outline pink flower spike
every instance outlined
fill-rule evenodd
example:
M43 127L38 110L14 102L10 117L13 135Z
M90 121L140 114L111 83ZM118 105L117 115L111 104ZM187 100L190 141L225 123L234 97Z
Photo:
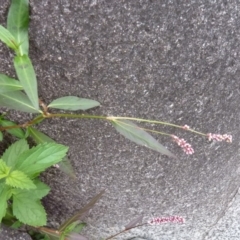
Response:
M216 141L225 141L231 143L232 141L232 135L225 134L221 135L222 134L215 134L209 133L208 132L207 137L210 142L211 140Z
M194 150L190 144L188 143L183 139L181 139L174 135L172 135L173 140L181 147L186 154L190 155L194 153Z
M184 125L183 127L182 125L182 129L187 130L191 129L190 128L188 125Z
M168 217L158 217L154 218L149 221L148 222L149 225L158 225L166 223L184 223L185 221L186 220L182 217L178 216L170 216Z

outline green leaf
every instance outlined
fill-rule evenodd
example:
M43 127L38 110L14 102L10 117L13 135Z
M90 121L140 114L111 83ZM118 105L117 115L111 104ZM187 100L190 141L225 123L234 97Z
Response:
M52 142L56 143L55 141L43 133L32 127L28 127L28 130L29 134L37 144L43 143L46 142ZM73 168L70 162L70 161L67 156L65 157L64 157L62 161L58 163L59 167L60 170L64 172L70 176L74 178L76 178Z
M10 169L5 162L1 159L0 160L0 179L7 177L9 175Z
M40 201L41 200L37 200L30 198L29 199L29 194L26 195L22 194L13 194L13 213L17 218L19 220L25 224L27 224L31 226L41 226L46 225L46 213Z
M31 179L35 175L43 171L47 168L61 161L64 156L65 156L68 149L66 146L54 143L44 143L32 148L29 150L22 153L17 159L14 168L23 172L29 176Z
M22 90L23 88L20 83L20 82L7 76L3 74L0 74L0 93L13 92L13 91Z
M41 112L41 111L34 107L26 95L20 91L13 91L15 92L11 92L0 94L0 106L8 107L8 108L21 111L24 112L33 113L37 113Z
M126 120L112 120L111 122L118 132L124 136L128 139L140 145L148 147L162 154L166 155L170 157L176 158L169 150L155 140L152 136L130 121Z
M3 139L3 134L0 130L0 141L4 140Z
M51 102L48 106L50 108L60 109L67 110L74 110L72 111L81 110L86 110L100 105L100 103L94 100L87 99L83 98L79 98L74 96L66 96L57 99Z
M36 187L32 180L27 177L23 172L16 170L14 171L13 171L7 176L6 180L6 184L10 186L22 189L32 189L36 188Z
M14 59L14 66L19 80L23 88L30 100L34 109L39 109L38 92L37 85L37 81L36 77L35 72L30 59L27 55L22 55L24 56L16 56Z
M29 150L29 146L25 138L14 143L6 150L2 156L2 158L9 167L11 167L15 165L18 157L20 154L28 150Z
M105 190L103 190L93 198L92 199L92 200L79 211L71 217L64 222L59 228L59 231L64 231L68 226L74 222L79 220L92 208L93 208L97 201L99 201L99 200L105 192Z
M29 45L28 40L28 33L29 15L29 11L28 0L12 0L8 14L7 23L7 28L12 34L16 39L19 44L20 42L19 51L20 56L24 54L28 55L28 49Z
M25 138L25 134L23 130L20 128L16 128L7 130L6 131L14 136L18 137L19 138ZM16 126L17 124L11 121L5 120L0 120L0 125L4 127L11 126Z
M4 187L2 183L0 186L0 223L2 222L2 218L6 215L7 207L8 206L7 203L8 200L11 196L11 189L9 187L5 186Z
M37 178L38 179L34 179L33 182L35 186L35 189L27 190L15 189L13 190L13 194L16 194L20 196L22 195L27 198L30 198L34 200L39 200L46 196L49 192L50 190L49 186L48 186L42 182Z
M10 48L16 51L17 53L18 47L19 44L17 42L17 41L14 37L7 29L0 25L0 40L4 43Z

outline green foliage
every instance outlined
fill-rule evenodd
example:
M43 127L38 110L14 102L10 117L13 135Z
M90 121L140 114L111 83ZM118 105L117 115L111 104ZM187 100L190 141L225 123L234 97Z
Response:
M50 189L36 177L47 168L56 163L60 162L66 154L68 147L55 143L44 143L30 149L25 139L21 139L10 146L5 152L0 160L0 176L1 180L0 191L0 221L6 216L6 210L8 206L7 202L10 198L12 203L9 206L12 210L13 215L20 223L27 224L31 226L42 226L46 224L46 213L40 201L43 197L47 195Z
M26 55L21 55L23 56L16 56L14 59L14 66L19 80L23 88L31 102L34 109L39 110L38 96L37 83L36 75L31 62L30 58Z
M42 111L36 109L32 104L27 95L20 91L16 91L14 92L9 92L0 94L0 106L7 107L10 109L18 110L23 112L32 113L38 113Z
M128 139L140 145L149 147L150 148L158 152L169 156L170 157L175 157L171 152L162 145L155 140L152 136L130 121L126 120L112 120L112 123L116 130Z
M25 134L23 130L20 128L12 128L14 129L5 130L9 133L18 138L25 138ZM0 119L0 126L6 127L11 126L16 126L17 124L11 121L3 119Z
M29 136L36 142L34 143L38 144L46 142L49 143L53 142L56 143L55 141L43 133L32 127L30 127L28 128ZM73 168L70 162L70 161L66 155L62 160L58 165L59 165L59 169L64 172L70 176L74 178L76 178Z
M29 14L29 4L28 0L12 0L8 14L7 23L7 28L15 38L20 45L19 46L19 53L20 55L24 55L24 54L28 55L28 49L29 45L28 40L28 34Z
M0 25L0 40L4 43L10 48L13 49L16 53L18 50L18 45L17 41L11 33L7 29Z
M7 76L3 74L0 74L0 94L3 93L16 91L24 89L23 88L19 81L18 81Z
M54 108L59 109L76 111L77 110L86 110L100 105L100 103L94 100L82 98L80 98L73 96L66 96L57 99L51 102L48 106L50 108Z

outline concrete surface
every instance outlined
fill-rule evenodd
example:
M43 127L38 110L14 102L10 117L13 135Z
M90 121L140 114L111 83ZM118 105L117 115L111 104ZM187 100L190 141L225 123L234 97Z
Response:
M239 239L239 196L238 192L240 176L239 147L239 116L239 84L240 20L239 15L240 5L238 1L148 1L134 0L130 1L72 0L43 0L31 2L30 53L38 76L40 97L47 103L58 97L72 95L94 99L102 103L100 108L88 112L93 114L131 116L143 118L164 120L182 125L187 124L203 132L233 134L233 143L210 143L201 137L169 128L156 127L185 138L193 145L196 153L192 156L187 156L166 137L154 136L178 156L177 160L168 158L143 147L139 147L120 136L108 123L92 120L50 120L43 123L40 129L59 142L70 146L69 156L76 171L78 181L73 181L56 169L49 170L42 178L52 187L51 193L44 201L49 219L49 226L57 226L103 188L107 188L106 194L86 218L88 225L84 234L92 240L98 240L116 232L137 215L142 214L148 219L153 216L179 215L187 219L184 225L165 224L161 226L140 228L117 239L137 239L160 240ZM1 45L0 71L14 76L10 52ZM0 0L0 23L5 23L9 1ZM17 120L20 114L11 116Z

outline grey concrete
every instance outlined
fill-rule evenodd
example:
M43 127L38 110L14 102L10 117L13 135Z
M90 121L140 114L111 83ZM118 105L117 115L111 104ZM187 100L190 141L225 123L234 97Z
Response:
M130 239L134 237L148 239L179 239L236 239L240 234L236 218L232 218L234 210L238 209L237 195L240 177L239 146L239 112L240 22L239 14L240 4L236 1L126 1L109 1L44 0L31 2L30 52L38 76L40 97L47 103L58 97L69 95L74 95L98 100L101 104L101 108L88 111L93 114L118 115L164 120L182 125L186 124L204 132L226 133L233 134L233 143L210 143L204 138L169 128L156 127L185 138L193 145L196 154L187 157L168 137L155 136L159 141L179 156L174 160L129 142L122 137L107 123L94 120L50 120L43 123L40 129L59 142L70 146L69 155L77 175L77 181L73 181L55 169L50 170L42 177L52 188L51 194L43 200L49 215L49 226L57 226L77 209L84 205L89 199L103 188L107 188L106 194L85 220L88 224L85 234L92 240L96 240L114 233L138 214L143 214L146 220L153 216L181 215L187 220L183 225L166 224L161 226L140 228L118 239ZM0 71L14 75L9 51L1 45ZM1 22L5 22L7 4L1 0ZM220 223L226 221L225 227ZM18 118L12 113L13 118Z

